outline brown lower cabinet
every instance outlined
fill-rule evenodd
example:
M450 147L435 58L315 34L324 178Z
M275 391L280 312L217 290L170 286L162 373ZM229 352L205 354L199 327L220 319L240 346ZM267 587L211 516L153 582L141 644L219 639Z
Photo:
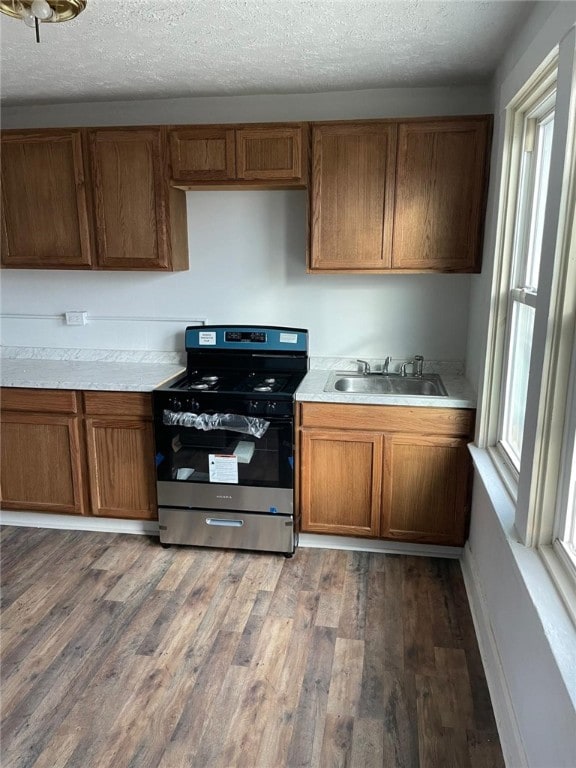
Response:
M298 405L299 436L299 492L302 532L364 536L420 543L460 546L464 544L468 526L471 466L467 446L472 437L475 411L462 409L304 403Z
M1 504L4 509L40 511L133 519L155 519L157 515L156 501L151 396L145 393L103 392L7 388L2 390L0 417L1 431L0 452L2 481L0 491Z

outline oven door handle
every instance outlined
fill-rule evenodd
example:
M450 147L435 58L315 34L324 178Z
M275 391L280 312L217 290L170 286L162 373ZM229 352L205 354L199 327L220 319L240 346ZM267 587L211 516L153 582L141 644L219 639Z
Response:
M241 527L245 524L243 520L215 518L206 518L205 522L207 525L221 527Z

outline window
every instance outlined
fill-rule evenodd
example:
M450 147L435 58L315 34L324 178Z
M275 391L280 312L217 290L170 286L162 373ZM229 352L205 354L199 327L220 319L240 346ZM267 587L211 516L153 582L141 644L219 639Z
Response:
M576 294L576 290L567 290L562 306L562 315L572 321L567 323L572 331L568 380L568 386L560 463L558 491L556 498L552 544L554 551L576 582ZM570 244L567 249L572 255L572 259L568 261L564 281L565 285L576 285L576 202L576 189L573 188L572 219L569 225L572 231ZM576 167L573 176L573 186L576 187ZM576 616L576 605L573 610ZM576 157L573 164L576 166Z
M521 142L521 150L518 154L519 170L516 194L517 204L513 220L507 223L513 233L513 243L508 291L508 318L504 359L504 372L499 414L498 445L517 482L520 469L527 393L542 246L543 229L547 195L554 121L554 106L555 92L553 88L516 112L517 133Z
M515 504L515 528L520 540L527 546L538 549L576 622L576 175L576 75L573 67L574 53L560 58L557 49L508 106L496 246L496 254L484 391L478 436L479 446L487 448Z

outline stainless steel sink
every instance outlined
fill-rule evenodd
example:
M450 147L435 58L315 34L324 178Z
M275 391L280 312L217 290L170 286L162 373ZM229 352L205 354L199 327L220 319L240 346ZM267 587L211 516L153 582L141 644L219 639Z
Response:
M421 377L403 376L396 374L359 374L337 373L332 375L323 391L333 391L354 394L407 396L419 396L448 397L447 392L438 374L426 374Z

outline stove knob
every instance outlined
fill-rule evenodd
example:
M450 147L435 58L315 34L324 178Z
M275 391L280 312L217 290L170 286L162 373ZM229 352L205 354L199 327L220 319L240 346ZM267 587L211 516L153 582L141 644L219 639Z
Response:
M186 402L186 407L187 411L192 412L198 411L199 407L199 406L198 402L194 399L190 400Z
M168 402L169 407L173 410L176 411L181 411L182 409L182 405L181 401L176 398L171 398Z
M258 401L249 401L248 404L248 412L251 413L257 413L258 411Z
M266 412L270 414L274 414L276 410L276 405L278 404L274 401L268 401L266 407Z

